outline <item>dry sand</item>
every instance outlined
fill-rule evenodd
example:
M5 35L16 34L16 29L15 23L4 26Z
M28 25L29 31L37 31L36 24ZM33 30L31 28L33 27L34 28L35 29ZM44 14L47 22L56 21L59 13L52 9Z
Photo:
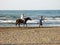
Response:
M60 45L60 27L45 27L41 28L35 27L27 27L29 28L24 27L20 28L16 27L0 27L0 44L12 44L25 45Z

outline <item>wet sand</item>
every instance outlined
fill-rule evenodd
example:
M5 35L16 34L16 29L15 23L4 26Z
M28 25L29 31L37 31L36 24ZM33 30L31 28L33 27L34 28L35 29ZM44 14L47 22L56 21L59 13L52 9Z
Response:
M28 28L24 27L19 28L17 27L0 27L0 44L14 44L18 45L16 44L21 45L27 45L25 44L30 45L60 45L60 27L40 27L42 28L36 27L26 27Z

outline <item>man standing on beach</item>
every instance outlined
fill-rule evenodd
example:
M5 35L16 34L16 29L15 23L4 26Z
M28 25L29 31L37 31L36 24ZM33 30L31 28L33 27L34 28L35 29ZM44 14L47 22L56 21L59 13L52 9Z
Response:
M42 15L40 19L39 27L43 25L42 23L43 17Z

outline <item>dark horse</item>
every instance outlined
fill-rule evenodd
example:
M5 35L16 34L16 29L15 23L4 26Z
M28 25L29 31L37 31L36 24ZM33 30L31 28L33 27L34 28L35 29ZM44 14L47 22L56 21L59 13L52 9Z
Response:
M19 25L19 28L21 23L25 25L26 23L26 28L27 27L27 23L26 22L29 20L31 20L31 18L30 17L24 18L24 20L20 19L18 19L16 21L16 25Z

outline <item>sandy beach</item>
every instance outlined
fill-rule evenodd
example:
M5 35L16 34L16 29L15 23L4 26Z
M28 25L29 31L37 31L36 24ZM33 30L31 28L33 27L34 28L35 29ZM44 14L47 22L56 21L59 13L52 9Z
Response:
M24 27L19 28L17 27L0 27L0 44L16 44L27 45L25 44L30 45L60 45L60 27L41 27L43 28L35 27L26 27L28 28Z

